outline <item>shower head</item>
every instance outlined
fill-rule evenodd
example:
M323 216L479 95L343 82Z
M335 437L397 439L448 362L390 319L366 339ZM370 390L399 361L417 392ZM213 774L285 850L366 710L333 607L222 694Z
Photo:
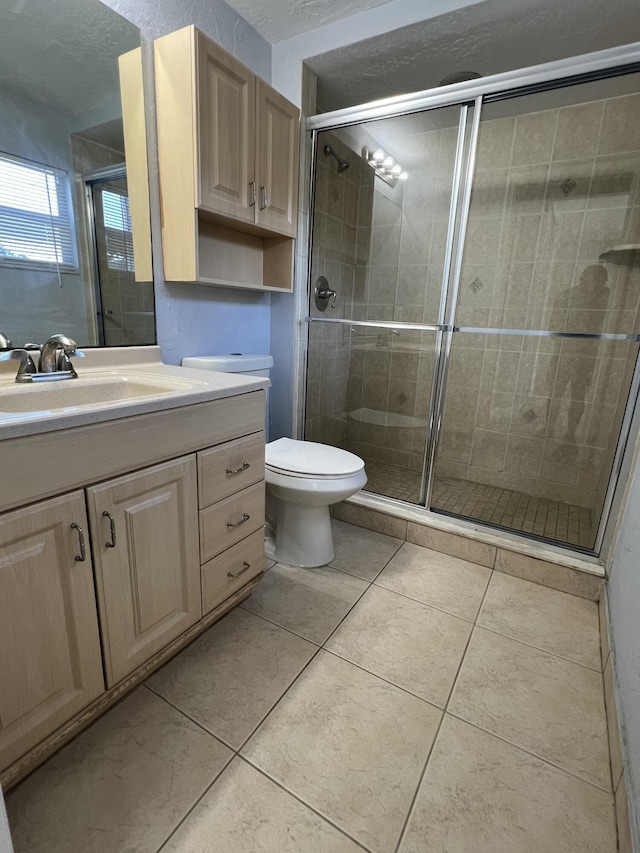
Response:
M325 156L331 156L337 161L338 165L338 173L341 173L347 170L350 166L349 161L343 159L332 149L330 145L324 145L324 152Z

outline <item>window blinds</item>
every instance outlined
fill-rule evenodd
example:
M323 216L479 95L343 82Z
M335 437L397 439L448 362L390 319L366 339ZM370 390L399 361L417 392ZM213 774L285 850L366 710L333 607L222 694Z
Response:
M105 232L107 263L110 269L132 272L134 271L134 263L131 221L128 196L121 192L104 189L101 194Z
M69 199L68 174L61 170L0 153L0 264L19 266L47 266L56 264L71 269L76 269L76 256Z

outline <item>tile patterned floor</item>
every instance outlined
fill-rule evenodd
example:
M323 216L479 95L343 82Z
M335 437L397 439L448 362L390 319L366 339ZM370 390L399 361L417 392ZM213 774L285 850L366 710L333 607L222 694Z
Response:
M616 829L610 778L596 604L371 531L334 521L336 556L332 565L311 571L273 564L250 598L193 642L189 647L7 795L7 807L18 853L310 853L615 853Z
M465 517L484 521L514 530L525 532L587 548L593 547L595 532L593 526L591 510L587 508L533 496L507 489L455 478L438 478L434 485L432 500L433 508ZM376 462L365 461L368 480L366 491L414 503L419 502L421 475L414 471Z

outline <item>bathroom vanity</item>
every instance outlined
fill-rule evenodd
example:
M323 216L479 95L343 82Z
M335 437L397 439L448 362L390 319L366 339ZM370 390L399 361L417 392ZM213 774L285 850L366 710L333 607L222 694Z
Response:
M15 783L203 630L249 594L262 575L264 562L264 415L266 379L173 368L159 363L159 347L91 352L79 379L46 384L57 387L15 389L9 378L0 378L0 458L5 486L0 503L0 763L4 787ZM133 353L141 361L121 363Z

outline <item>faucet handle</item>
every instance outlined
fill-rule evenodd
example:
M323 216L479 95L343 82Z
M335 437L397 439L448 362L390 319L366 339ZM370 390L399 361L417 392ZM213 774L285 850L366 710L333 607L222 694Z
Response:
M12 350L12 342L4 333L0 331L0 350Z
M31 376L37 372L36 367L29 352L25 349L19 348L0 352L0 361L15 360L19 360L20 364L16 376L16 382L27 382L31 381Z
M56 367L56 371L69 371L75 379L77 377L77 373L71 361L71 356L85 357L85 353L79 350L75 350L72 352L67 352L60 347L57 352Z

